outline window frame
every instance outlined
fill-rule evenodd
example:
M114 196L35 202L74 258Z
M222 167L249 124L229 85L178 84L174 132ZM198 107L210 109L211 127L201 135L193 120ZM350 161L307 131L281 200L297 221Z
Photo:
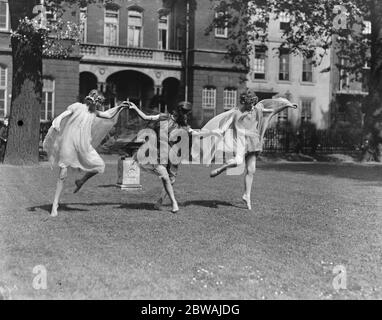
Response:
M105 8L104 11L104 45L109 46L119 46L119 40L120 16L120 10L118 9ZM107 14L108 12L112 12L117 14L117 23L112 25L116 25L117 26L116 31L116 44L105 43L108 41L106 41L107 37L106 36L107 24L113 24L111 23L106 22Z
M279 73L278 80L281 81L291 81L290 72L290 54L288 51L284 50L283 49L280 53L279 58ZM286 65L287 67L285 71L283 68L284 64L282 64L282 58L283 56L287 56L287 61ZM287 78L284 76L287 75ZM280 76L283 75L283 77Z
M143 10L142 10L135 8L128 8L127 11L127 46L130 47L137 48L141 48L143 45L143 37L144 23L144 19ZM139 33L139 42L137 46L133 45L133 46L130 45L129 34L130 34L129 31L131 29L135 30L138 29L138 26L129 24L130 16L131 18L130 12L134 12L139 13L140 17L141 24L139 27L140 32ZM134 38L133 41L134 43Z
M279 27L280 31L286 31L290 26L291 22L291 18L289 13L285 12L280 12L279 17Z
M158 18L158 49L161 50L169 50L169 40L170 22L170 13L166 13L168 14L160 14ZM159 41L161 40L161 30L166 30L166 45L164 49L163 47L163 41ZM166 29L161 28L161 23L160 21L162 17L166 17Z
M237 96L238 91L237 88L233 88L227 87L223 89L223 106L224 110L231 110L231 109L236 107L237 105L237 100L238 94ZM229 95L233 93L233 97Z
M312 59L311 58L307 58L303 57L302 66L302 76L301 81L304 83L313 83L314 81L314 76L313 72L314 72L312 61ZM310 80L304 80L304 75L306 74L310 74ZM305 66L309 66L310 70L306 70Z
M252 66L253 64L253 76L254 80L266 80L267 64L267 48L265 47L255 46L255 49L253 61ZM256 58L256 54L260 54L263 55L263 65L264 72L263 73L259 72L255 72L258 71L258 66L261 66L261 63L256 63L256 61L261 61L262 59L258 58ZM264 75L264 77L256 77L256 75Z
M52 89L48 90L47 90L45 86L43 86L43 96L42 103L43 101L42 107L44 108L43 113L44 111L44 118L41 117L41 115L42 109L40 112L40 121L50 121L54 119L55 111L55 79L49 78L44 78L43 81L51 81L52 83ZM49 98L48 100L47 98L49 93L52 93L52 99L51 104L52 102L51 111L51 119L49 119L48 114L49 114L48 109Z
M8 67L4 65L0 65L0 90L4 91L4 109L3 114L0 114L0 119L3 119L7 117L8 115ZM4 85L1 84L1 71L2 73L4 69L5 78L4 81Z
M339 90L340 92L347 91L350 89L350 77L349 72L348 72L342 68L340 68L339 77ZM343 58L341 58L340 61L340 65L342 66L346 66L347 61ZM345 86L344 84L345 82Z
M225 26L223 27L219 26L215 26L214 29L214 34L216 38L227 39L228 37L228 22L225 22ZM221 15L225 15L227 13L223 12L216 12L215 14L215 18L218 18L220 14ZM219 30L223 30L223 33L218 33Z
M9 5L8 1L0 1L0 2L5 4L6 8L6 14L5 12L6 22L6 26L4 28L0 26L0 31L9 31L10 29L10 18Z
M312 114L315 98L311 97L301 97L300 100L301 106L301 110L299 118L301 124L302 123L308 123L312 122ZM303 107L307 103L309 103L309 109Z
M202 109L212 110L216 110L216 94L217 92L216 87L212 86L204 86L202 90ZM214 103L207 103L211 100ZM212 95L208 95L211 93L212 93ZM211 106L212 104L212 108Z
M81 37L81 42L83 43L87 43L87 30L88 32L87 23L88 11L87 7L82 7L84 8L80 8L80 19Z

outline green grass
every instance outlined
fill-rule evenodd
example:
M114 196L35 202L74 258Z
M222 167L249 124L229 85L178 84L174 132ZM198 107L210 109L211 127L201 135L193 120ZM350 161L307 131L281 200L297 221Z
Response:
M259 163L253 193L253 211L246 211L240 200L242 193L242 177L222 176L212 180L208 176L210 169L200 166L182 166L176 186L176 195L182 209L178 215L170 214L170 205L157 212L153 207L161 187L159 179L150 174L142 173L143 192L128 193L116 189L116 159L107 164L106 174L95 177L79 194L73 195L74 179L79 173L73 171L67 182L58 219L50 218L49 214L57 173L44 164L37 167L20 168L0 165L0 286L13 288L12 297L26 299L90 299L94 298L153 299L357 299L382 298L381 260L382 254L381 230L382 224L382 166L369 166L346 164L317 164ZM33 275L32 270L35 265L45 265L48 273L48 289L37 291L32 288ZM332 285L333 277L332 270L335 265L345 265L347 273L347 290L335 291Z

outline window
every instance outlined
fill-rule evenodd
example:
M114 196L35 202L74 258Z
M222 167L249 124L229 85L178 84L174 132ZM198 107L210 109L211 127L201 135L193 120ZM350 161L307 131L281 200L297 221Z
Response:
M279 71L279 80L286 81L290 80L289 75L289 52L283 50L280 52Z
M216 107L216 88L212 87L206 87L203 89L202 98L202 108L207 109L215 109Z
M0 118L3 118L7 116L7 75L7 68L3 66L0 66Z
M219 24L221 25L217 25L215 28L215 37L222 38L227 38L228 36L228 30L227 23L223 21L219 21ZM221 13L216 13L216 18L222 17L226 14L223 12L219 12Z
M279 16L280 24L280 30L285 31L287 31L290 27L290 17L288 13L282 12L281 12Z
M142 24L143 17L142 12L135 10L129 10L128 13L128 46L131 47L141 47L142 45L142 36L143 22Z
M169 40L169 15L162 15L159 17L158 28L158 48L162 50L167 50L169 46L168 44Z
M264 47L255 47L254 64L253 63L254 75L254 79L265 79L265 67L266 55L266 51Z
M340 76L339 89L340 91L347 90L349 89L350 81L349 75L347 71L343 68L340 68ZM346 59L341 59L340 64L342 66L346 67L347 63Z
M362 92L368 93L369 91L369 84L370 70L369 61L366 61L362 71Z
M310 59L304 58L303 61L303 66L302 81L305 82L313 82L313 69L312 60Z
M0 30L5 31L3 30L8 31L9 23L9 13L8 2L2 1L0 1Z
M104 44L106 45L113 46L117 46L118 44L119 32L119 11L114 9L105 9L105 13L104 32Z
M55 89L55 85L54 80L48 79L43 79L43 100L40 119L43 120L52 120L54 116L54 103L55 95L54 93Z
M80 39L82 43L86 43L87 41L87 8L85 7L80 9Z
M365 35L367 35L371 34L372 30L372 28L371 21L364 21L363 24L363 29L362 33Z
M237 90L232 88L225 88L224 91L223 101L224 109L231 109L237 106Z
M302 99L301 102L301 122L309 122L311 121L312 109L312 99Z

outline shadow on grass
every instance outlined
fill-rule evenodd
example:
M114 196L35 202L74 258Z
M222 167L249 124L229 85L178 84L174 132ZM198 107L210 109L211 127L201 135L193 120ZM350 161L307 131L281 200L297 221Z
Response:
M187 201L180 204L180 205L184 207L193 206L198 206L202 207L211 208L217 209L219 206L232 207L242 208L242 207L234 205L234 204L224 201L214 200L194 200L190 201Z
M114 209L129 210L140 210L157 211L161 211L156 208L155 203L126 203L104 202L98 202L96 203L72 203L60 204L59 209L57 210L64 212L89 212L90 209L77 208L79 207L77 206L90 207L114 206L113 210ZM227 207L234 207L242 209L245 208L228 202L216 200L193 200L191 201L186 201L180 204L180 207L196 206L217 209L222 206ZM26 208L28 212L35 212L39 210L49 212L50 214L52 206L53 205L49 204Z
M280 171L301 173L305 174L323 176L331 176L335 178L343 178L356 180L368 182L377 182L380 186L382 183L382 166L376 165L372 165L342 164L323 164L319 163L299 164L287 164L283 163L273 164L265 163L261 165L260 164L259 169L267 171Z
M128 203L103 202L99 203L72 203L60 204L58 211L71 212L75 211L82 212L87 212L91 210L87 209L83 209L71 206L97 207L108 206L117 206L113 209L121 209L140 210L159 211L155 207L154 203ZM49 204L45 205L30 207L26 210L30 212L35 212L39 210L50 212L53 205Z

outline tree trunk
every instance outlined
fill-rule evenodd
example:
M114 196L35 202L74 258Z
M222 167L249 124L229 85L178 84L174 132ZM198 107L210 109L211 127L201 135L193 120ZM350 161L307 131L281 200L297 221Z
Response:
M372 160L380 162L382 161L382 2L379 0L370 1L371 5L371 16L372 30L371 39L371 71L369 81L369 95L364 106L365 120L364 124L365 132L365 136L368 141L368 145L363 159L367 161Z
M38 32L31 35L30 41L26 43L14 37L11 40L13 63L12 94L8 136L4 160L4 163L15 165L22 165L37 164L39 160L39 141L40 115L42 96L42 42ZM35 1L27 0L11 0L9 4L11 19L12 30L16 30L19 24L19 20L25 17L32 18Z

